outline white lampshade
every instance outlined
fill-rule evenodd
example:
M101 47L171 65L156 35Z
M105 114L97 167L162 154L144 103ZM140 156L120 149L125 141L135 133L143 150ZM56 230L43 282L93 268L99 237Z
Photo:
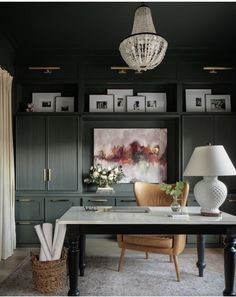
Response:
M201 214L207 216L219 216L221 213L219 208L222 204L226 198L227 194L227 188L224 183L218 180L218 176L236 175L236 170L231 161L223 146L221 145L210 145L206 146L196 147L183 174L185 176L203 176L203 179L196 183L194 187L194 194L197 201L201 207Z
M196 147L183 174L185 176L219 176L236 175L236 170L231 161L223 146L221 145L210 145L204 146Z

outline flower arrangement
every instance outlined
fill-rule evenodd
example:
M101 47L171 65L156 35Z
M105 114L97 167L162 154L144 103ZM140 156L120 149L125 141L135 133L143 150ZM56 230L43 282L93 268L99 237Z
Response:
M185 187L186 182L184 181L178 181L174 186L170 184L162 183L160 185L160 189L166 193L166 194L170 195L174 198L177 198L182 195L184 187Z
M124 176L123 169L122 171L122 166L116 166L112 168L104 168L99 164L90 167L89 177L85 178L84 181L86 183L93 183L97 185L99 187L105 187L110 186L114 184L117 184Z

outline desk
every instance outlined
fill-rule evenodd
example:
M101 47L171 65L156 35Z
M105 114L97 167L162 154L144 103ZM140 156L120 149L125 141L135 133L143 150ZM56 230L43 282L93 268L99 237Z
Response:
M222 295L231 296L235 296L234 287L235 264L236 242L236 217L223 212L221 217L208 217L200 216L200 207L186 207L186 211L190 214L188 219L174 219L168 216L170 209L169 207L150 207L150 213L119 213L99 210L98 212L87 212L81 207L71 207L59 220L59 224L66 224L70 244L68 260L70 288L68 294L70 296L79 296L78 279L79 266L82 271L84 267L83 257L84 245L84 239L86 234L160 234L198 234L200 240L202 234L225 234L226 238L224 252L224 262L225 288ZM204 257L200 251L203 246L199 239L198 250L198 263L203 271L204 265L203 261Z

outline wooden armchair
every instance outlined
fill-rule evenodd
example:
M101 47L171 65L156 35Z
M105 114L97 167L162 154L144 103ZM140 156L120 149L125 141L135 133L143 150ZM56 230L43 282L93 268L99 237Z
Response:
M180 276L178 264L178 260L177 256L184 250L186 241L186 235L154 235L130 234L128 235L122 234L117 235L118 244L121 249L121 254L120 258L118 271L122 270L123 266L125 250L127 249L145 252L147 259L148 257L148 252L153 253L166 254L170 256L170 262L174 261L175 268L177 277L177 281L180 281ZM170 205L172 201L172 197L166 194L160 188L159 184L153 184L142 182L136 182L134 185L134 192L138 206L166 206ZM181 206L185 206L186 204L190 185L186 184L180 202Z

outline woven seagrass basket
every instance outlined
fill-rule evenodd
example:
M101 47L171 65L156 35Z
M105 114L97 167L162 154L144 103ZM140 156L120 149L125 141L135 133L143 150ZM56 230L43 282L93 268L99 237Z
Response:
M33 288L38 291L42 293L51 293L60 291L64 287L66 286L67 282L67 250L64 248L62 252L62 256L59 260L45 261L39 261L39 256L32 253L31 252L32 272L32 280Z

